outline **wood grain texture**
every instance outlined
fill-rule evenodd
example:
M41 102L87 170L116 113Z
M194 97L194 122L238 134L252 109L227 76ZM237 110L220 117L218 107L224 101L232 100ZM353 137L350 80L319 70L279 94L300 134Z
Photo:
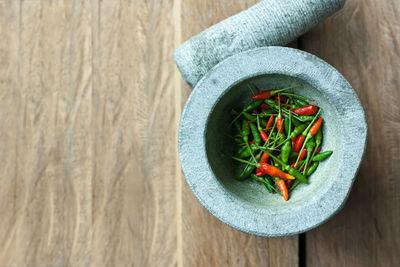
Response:
M357 92L365 109L369 128L366 154L348 202L342 211L326 224L306 234L306 244L307 266L400 266L400 209L399 205L400 191L400 91L400 2L396 0L380 1L349 0L342 11L306 35L302 39L303 49L319 56L337 68L349 81Z
M297 236L285 238L267 238L252 236L245 234L227 226L218 220L202 207L184 181L183 184L182 208L183 216L183 266L298 266L298 240ZM254 0L248 1L210 1L184 0L182 3L182 15L181 19L182 23L182 40L186 40L210 26L234 14L251 6L259 1ZM190 93L190 89L184 84L182 96L185 100Z
M91 234L92 152L90 148L93 140L88 133L91 113L91 41L89 16L91 7L89 2L75 3L64 2L16 1L0 1L0 30L7 42L2 41L1 56L1 134L1 199L0 212L2 216L0 231L0 266L59 266L63 264L88 263L90 258Z

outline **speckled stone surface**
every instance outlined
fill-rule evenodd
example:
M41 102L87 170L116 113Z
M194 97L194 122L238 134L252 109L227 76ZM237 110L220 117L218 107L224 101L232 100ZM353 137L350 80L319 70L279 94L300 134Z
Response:
M345 0L265 0L238 14L228 18L198 34L181 45L175 52L175 61L185 81L193 88L196 84L210 69L223 60L232 55L254 48L275 45L283 45L288 43L307 31L338 10L343 7Z
M204 76L194 89L187 102L182 116L179 131L179 154L183 171L190 188L204 207L223 222L241 231L262 236L285 236L304 232L321 224L342 208L348 196L365 149L367 128L364 112L355 92L342 75L331 66L315 56L299 50L281 47L256 48L233 56L219 64ZM233 107L239 109L250 101L250 93L246 85L248 80L265 89L279 88L298 83L303 84L295 92L312 98L324 111L320 113L324 119L323 130L324 135L322 150L334 150L333 156L321 163L316 172L311 176L309 185L301 184L291 195L290 201L286 202L277 194L269 194L262 185L249 180L242 182L234 180L241 166L229 157L236 147L224 134L234 130L228 126L231 120L230 111Z

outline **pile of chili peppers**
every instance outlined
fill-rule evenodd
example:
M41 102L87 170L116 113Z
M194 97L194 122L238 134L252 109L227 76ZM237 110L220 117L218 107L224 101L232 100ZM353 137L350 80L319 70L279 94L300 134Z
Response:
M307 102L312 100L302 96L286 91L301 86L297 85L275 90L263 91L255 94L249 84L249 87L253 94L251 103L246 106L241 112L237 114L232 122L236 127L238 134L233 137L240 147L233 159L245 164L237 179L242 180L250 178L263 184L269 192L274 193L279 190L285 200L289 200L289 194L300 182L308 184L308 177L317 169L319 162L329 157L334 152L330 151L320 152L322 141L322 126L323 119L319 116L321 108Z

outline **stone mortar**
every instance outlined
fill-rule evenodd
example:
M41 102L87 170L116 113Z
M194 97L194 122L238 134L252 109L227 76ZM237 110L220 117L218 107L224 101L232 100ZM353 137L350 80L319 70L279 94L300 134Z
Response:
M182 168L188 184L195 195L204 207L223 222L241 231L262 236L287 236L307 231L323 223L342 208L349 194L364 153L367 134L367 126L363 109L355 92L343 76L330 65L313 55L296 49L281 47L267 47L247 51L233 56L218 64L201 79L188 99L180 122L178 146ZM333 155L327 160L321 163L316 172L311 176L309 185L301 184L291 195L290 199L287 203L277 194L269 194L262 185L249 180L242 182L233 179L238 174L240 165L229 157L236 147L224 134L234 130L229 126L231 120L230 111L233 107L239 110L250 101L251 94L246 85L249 81L264 89L280 88L299 83L304 85L294 91L299 94L313 98L318 106L322 107L321 115L324 119L323 130L324 135L322 151L333 150Z

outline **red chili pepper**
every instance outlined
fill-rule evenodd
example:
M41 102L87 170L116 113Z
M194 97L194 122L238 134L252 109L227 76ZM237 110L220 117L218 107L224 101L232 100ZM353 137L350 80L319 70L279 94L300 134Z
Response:
M316 150L315 154L318 154L321 150L321 146L318 146L317 150Z
M293 180L285 180L287 188L289 189L291 187Z
M281 179L279 179L276 183L276 184L280 190L285 201L287 201L289 199L289 195L287 187L285 181Z
M277 121L277 128L281 134L283 131L284 126L283 128L284 119L278 118Z
M251 141L247 144L252 145L256 143L253 141Z
M274 117L275 116L271 115L267 123L266 128L267 129L271 128L271 127L273 123Z
M266 142L268 140L268 136L265 131L261 131L260 134L261 137L264 142Z
M269 161L270 156L266 153L264 152L261 157L259 161L260 164L265 163L267 163L268 159ZM263 176L263 174L260 170L260 168L257 168L256 171L256 175L259 176ZM261 175L258 175L259 174Z
M294 110L294 112L300 115L312 115L316 113L318 109L318 107L314 105L310 105L312 104L305 106L304 107L300 107Z
M296 169L300 166L294 162L290 165L290 166L295 169Z
M310 133L313 135L315 135L318 131L322 123L322 118L319 118L310 129L309 132Z
M260 177L264 175L261 171L257 171L259 172L256 172L256 176Z
M299 160L297 161L301 161L306 157L307 153L307 149L303 149L300 154Z
M260 108L261 106L261 109L265 110L269 110L270 108L267 104L263 103L264 104L261 104Z
M252 100L262 100L267 99L271 97L271 91L263 91L259 93L252 96Z
M305 138L303 135L299 135L295 141L293 151L295 152L299 152L299 150L300 150L305 139Z
M266 163L262 163L260 166L260 171L271 176L277 177L283 179L293 179L295 178L291 175L282 171L279 169L271 165Z

